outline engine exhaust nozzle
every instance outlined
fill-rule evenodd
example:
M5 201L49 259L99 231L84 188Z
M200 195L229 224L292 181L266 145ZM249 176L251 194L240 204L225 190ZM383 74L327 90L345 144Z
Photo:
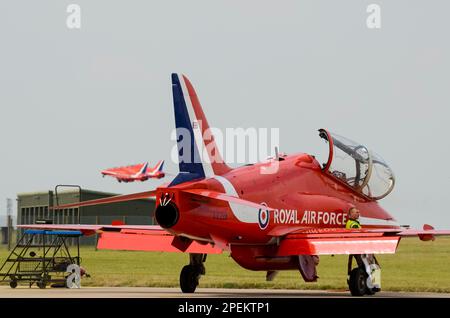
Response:
M170 228L172 227L178 222L179 218L179 211L177 207L174 203L170 202L168 204L164 205L160 205L156 208L155 213L155 218L158 224L163 228Z

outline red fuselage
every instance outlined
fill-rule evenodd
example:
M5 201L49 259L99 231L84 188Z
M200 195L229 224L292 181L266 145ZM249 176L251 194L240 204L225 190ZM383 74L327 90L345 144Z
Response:
M176 224L167 229L172 233L193 238L198 240L213 241L218 238L231 244L268 244L271 239L270 233L286 231L290 231L294 228L328 228L345 227L349 207L356 206L361 212L363 227L377 227L376 222L380 227L395 226L386 224L395 220L378 203L357 193L331 176L323 172L318 161L312 156L301 153L284 157L279 163L278 172L273 174L260 174L260 168L268 164L263 163L237 168L221 176L182 184L168 188L163 187L157 188L157 203L166 195L173 195L172 202L178 207L179 215ZM205 189L228 193L223 178L227 180L240 198L257 203L263 203L276 210L262 214L263 221L254 220L259 210L248 211L250 208L234 207L230 204L209 199L201 200L190 198L189 194L178 192L183 189ZM364 224L364 220L369 220L371 224ZM268 223L264 216L269 216Z

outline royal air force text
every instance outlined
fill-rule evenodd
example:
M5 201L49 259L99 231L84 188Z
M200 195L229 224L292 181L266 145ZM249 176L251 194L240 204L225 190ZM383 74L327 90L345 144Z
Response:
M276 209L272 211L273 215L273 223L278 224L314 224L337 225L345 225L347 220L347 216L345 213L339 212L313 211L307 210L304 211L303 215L299 215L297 210L293 209Z

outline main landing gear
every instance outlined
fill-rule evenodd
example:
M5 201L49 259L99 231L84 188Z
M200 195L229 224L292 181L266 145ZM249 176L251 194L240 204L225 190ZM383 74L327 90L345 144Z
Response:
M206 271L205 270L204 263L206 260L207 254L198 254L190 253L190 264L183 267L180 274L180 286L183 293L193 293L198 285L199 281L201 275L205 275Z
M381 277L380 279L381 270L376 258L372 255L362 254L364 255L354 255L357 261L358 267L352 269L349 275L348 284L350 291L352 296L356 296L373 295L381 290ZM349 268L351 268L351 257L349 260Z

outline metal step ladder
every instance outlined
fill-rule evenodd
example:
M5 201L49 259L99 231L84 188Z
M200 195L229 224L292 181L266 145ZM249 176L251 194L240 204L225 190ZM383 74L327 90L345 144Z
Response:
M79 238L83 235L81 231L67 231L45 230L27 229L0 268L0 283L9 283L11 288L16 288L19 283L28 283L30 288L35 283L39 288L43 289L50 283L54 283L61 287L61 283L67 287L68 278L73 276L80 275L80 260ZM66 240L76 238L76 253L72 255ZM79 282L81 277L74 277L74 281Z

